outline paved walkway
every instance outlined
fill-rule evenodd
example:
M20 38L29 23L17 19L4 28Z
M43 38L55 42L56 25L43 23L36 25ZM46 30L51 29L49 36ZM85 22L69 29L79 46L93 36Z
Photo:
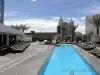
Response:
M77 50L84 58L93 68L97 71L99 75L100 75L100 59L99 59L93 55L89 53L81 48L75 45L74 46Z
M0 61L1 59L0 64L0 75L37 75L37 74L45 60L51 50L53 46L47 45L41 45L38 43L33 43L24 51L26 52L21 53L11 54L5 55L7 56L0 57L1 58Z

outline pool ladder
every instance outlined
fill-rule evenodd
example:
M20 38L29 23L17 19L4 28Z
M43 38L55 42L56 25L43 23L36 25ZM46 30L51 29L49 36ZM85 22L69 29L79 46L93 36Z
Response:
M70 75L74 75L74 71L72 70L70 73Z

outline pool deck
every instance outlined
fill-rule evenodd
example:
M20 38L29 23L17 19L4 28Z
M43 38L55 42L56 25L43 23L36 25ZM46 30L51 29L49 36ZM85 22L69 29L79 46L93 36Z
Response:
M83 57L93 68L97 71L99 75L100 75L100 59L99 59L93 55L89 53L87 52L89 51L86 51L79 47L75 45L73 45L75 49L76 47L76 49Z
M23 53L19 53L13 54L11 53L4 56L0 56L0 75L38 75L38 73L43 64L51 51L53 47L53 45L44 45L40 44L37 42L33 43L31 43L31 44Z
M21 66L19 67L17 67L17 65L13 67L12 68L5 71L1 73L0 74L1 75L16 75L14 74L19 75L37 75L40 69L48 56L54 46L52 45L42 45L38 43L33 43L25 50L26 51L20 54L9 54L5 56L1 56L0 59L0 66L1 66L6 63L4 63L4 62L8 63L6 62L13 61L13 59L16 59L20 57L24 57L21 59L25 58L26 55L30 55L34 54L35 55L30 58L26 60L19 64L17 64ZM75 45L73 45L76 49L84 58L88 63L90 63L91 66L94 67L94 68L99 74L100 75L100 59L97 58L91 54L79 47ZM19 72L19 69L21 73L24 73L22 74L17 74L15 73ZM14 63L15 64L18 62ZM23 69L24 66L24 71Z

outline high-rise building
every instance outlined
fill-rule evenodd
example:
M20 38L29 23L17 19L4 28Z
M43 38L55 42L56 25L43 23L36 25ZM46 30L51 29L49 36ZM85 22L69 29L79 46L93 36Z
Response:
M86 29L85 27L86 31L85 29L87 35L91 35L90 40L90 41L95 42L99 42L100 40L100 26L98 26L99 30L97 31L97 27L93 22L93 20L94 16L97 16L99 19L100 14L97 14L97 15L89 16L86 17L86 22L85 20L86 26L85 25ZM96 33L98 32L98 34Z
M62 18L60 18L59 23L57 27L57 32L58 36L60 39L64 39L67 40L66 36L70 36L70 40L72 40L73 35L75 35L75 31L76 27L74 24L74 22L71 18L70 22L64 22Z
M86 23L85 21L86 25L86 29L85 27L86 31L86 34L90 34L95 35L97 34L97 29L95 25L94 26L92 22L91 24L91 22L93 18L93 16L87 16L86 19ZM99 36L100 34L100 26L99 28ZM99 13L98 16L100 15ZM94 16L95 16L95 15L94 14Z
M4 21L4 0L0 0L0 23L2 23L3 25Z

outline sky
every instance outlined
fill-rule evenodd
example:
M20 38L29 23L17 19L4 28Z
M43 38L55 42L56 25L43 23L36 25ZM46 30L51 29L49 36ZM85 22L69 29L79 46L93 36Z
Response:
M71 18L75 21L75 24L79 26L78 27L76 31L80 32L84 34L85 32L85 17L87 16L91 16L97 14L99 14L100 12L100 0L5 0L5 24L10 26L11 25L22 24L26 24L31 27L29 31L33 31L31 30L38 32L56 32L56 30L60 16L61 17L65 20L63 21L67 21L69 22Z

